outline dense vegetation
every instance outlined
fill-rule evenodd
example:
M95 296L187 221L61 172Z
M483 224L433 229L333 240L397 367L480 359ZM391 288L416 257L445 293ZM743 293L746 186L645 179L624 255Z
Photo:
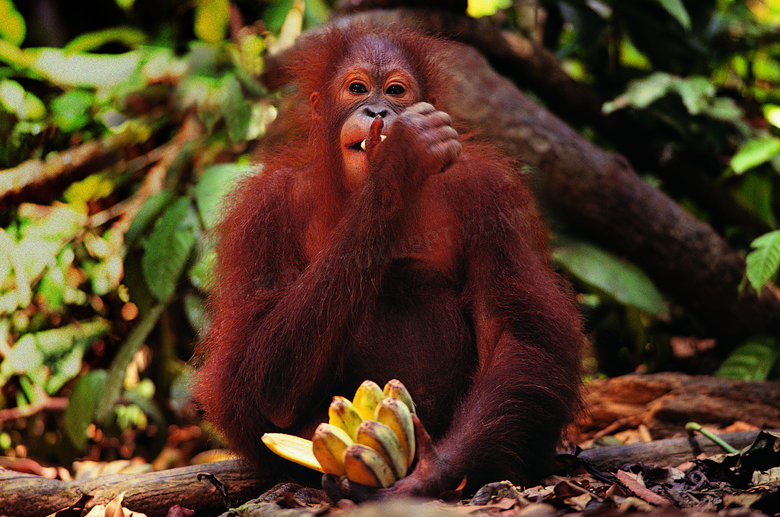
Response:
M165 444L198 437L199 421L186 392L193 346L209 319L202 302L209 289L210 246L207 235L219 211L219 198L256 161L256 150L276 114L277 96L257 82L269 54L290 45L302 30L327 21L332 6L321 0L202 0L194 3L177 0L75 0L67 3L0 0L0 387L0 448L9 455L26 455L67 464L73 459L158 458ZM603 113L622 113L640 133L611 137L585 120L572 117L570 123L600 144L626 154L640 173L722 234L748 257L744 290L772 289L780 262L780 2L776 0L636 0L519 1L492 15L492 21L552 50L568 74L604 98ZM590 328L600 330L593 347L608 351L586 359L591 375L674 368L686 345L696 354L710 345L695 323L634 266L591 244L558 247L555 258L577 283ZM732 352L719 373L748 378L779 378L780 340L757 335ZM596 364L594 357L613 356L611 364ZM188 458L162 461L161 467Z

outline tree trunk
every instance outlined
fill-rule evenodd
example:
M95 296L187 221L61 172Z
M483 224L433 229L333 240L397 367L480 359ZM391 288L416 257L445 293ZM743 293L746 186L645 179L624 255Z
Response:
M745 270L744 257L736 251L709 225L699 220L667 196L641 179L622 155L602 149L585 138L559 118L530 99L507 79L497 74L478 51L465 45L452 44L450 61L458 65L450 70L451 82L445 102L452 114L521 162L540 170L535 179L541 203L573 228L642 268L662 291L689 310L721 345L730 346L751 335L780 334L780 300L766 289L761 297L749 291L740 292L739 286ZM444 34L458 34L465 39L477 39L473 23L456 14L435 12L424 15L417 11L398 9L357 14L341 19L382 26L412 27ZM522 39L496 44L499 53L516 52L548 69L550 56L533 49L523 48ZM279 68L285 57L282 53L269 61L264 80L270 88L278 88L289 80ZM577 91L568 79L556 76L547 83L561 83L560 94ZM580 111L592 111L593 99L583 99ZM489 41L501 41L502 34L495 30ZM564 105L577 106L576 100Z
M152 516L166 516L170 507L177 504L187 508L202 510L223 511L227 509L219 491L208 479L199 479L199 474L206 473L211 475L224 485L230 505L235 505L258 495L269 488L274 481L273 476L260 474L240 460L226 460L207 464L190 466L143 474L111 474L92 479L66 481L49 479L0 469L0 515L8 515L16 517L37 517L59 511L77 502L83 493L91 497L85 508L89 509L98 504L106 504L124 492L123 507Z
M739 287L745 268L744 258L707 224L699 220L663 193L640 178L623 156L600 148L582 136L560 119L525 96L514 85L491 69L484 58L471 48L459 45L453 52L459 65L454 72L452 104L458 117L462 117L515 158L540 170L539 193L542 203L561 215L568 224L620 255L626 257L644 270L658 287L684 306L717 338L733 343L751 335L780 333L780 301L766 289L762 298L751 292L740 292Z
M590 439L645 425L653 439L673 438L686 434L684 428L686 423L694 421L702 425L713 425L721 429L739 421L756 428L780 429L780 382L731 380L706 376L691 376L675 373L667 372L649 375L628 375L590 381L585 388L585 405L588 411L569 432L570 440L579 444Z

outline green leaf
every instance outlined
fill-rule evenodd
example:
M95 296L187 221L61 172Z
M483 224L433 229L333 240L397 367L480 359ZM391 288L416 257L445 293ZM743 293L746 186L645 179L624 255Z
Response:
M734 172L739 175L750 169L770 160L780 153L780 139L768 136L747 140L739 149L732 158L730 165Z
M83 321L57 328L23 335L11 349L0 367L0 380L6 380L11 375L27 375L37 384L41 384L50 395L56 393L64 383L76 376L80 371L83 354L98 337L106 333L110 327L109 322L101 318L94 318L93 320Z
M110 327L110 321L97 317L91 320L82 321L53 329L42 331L35 334L39 348L45 352L48 357L58 357L68 352L74 348L85 350L91 345L94 340L109 331Z
M58 242L60 247L70 240L76 237L87 223L86 207L75 204L64 205L56 204L44 212L45 216L41 218L35 215L25 219L22 228L22 243L26 239L38 239Z
M23 103L25 91L23 87L18 82L9 80L0 81L0 103L5 110L18 116L19 118L23 118Z
M756 249L748 254L746 258L746 276L752 287L760 294L764 286L771 278L775 276L780 266L780 230L776 230L758 237L750 245Z
M51 104L55 123L57 124L62 131L69 132L77 131L88 124L90 120L89 111L94 101L94 95L87 91L78 89L69 91L54 99Z
M149 197L134 218L125 236L126 242L129 248L137 241L146 230L155 220L167 205L171 203L174 197L174 193L170 190L162 190Z
M35 281L52 264L56 264L56 258L66 243L76 237L82 230L83 225L86 224L86 214L79 211L76 205L57 205L47 212L44 218L24 219L22 229L22 239L13 251L14 255L23 266L25 275L28 282Z
M655 72L647 77L639 80L635 80L630 82L625 93L610 102L605 103L603 107L603 111L608 114L618 109L629 107L629 106L640 109L644 109L657 100L665 96L673 86L673 76L663 72Z
M46 108L37 96L25 90L18 82L10 80L5 80L0 82L0 105L9 112L15 115L21 120L34 120L43 118L46 114Z
M59 358L56 364L56 371L52 371L50 378L46 381L45 386L46 392L50 395L56 394L64 385L72 379L78 376L81 371L84 354L84 350L77 348L73 348L70 352Z
M726 97L715 97L705 111L707 115L715 119L725 121L732 123L742 115L742 110L733 99Z
M306 26L313 27L327 22L330 18L330 6L323 0L306 0L304 15L304 19Z
M81 377L75 386L64 414L64 427L65 433L78 450L83 450L88 438L88 429L101 399L108 379L108 373L104 370L92 370Z
M467 13L470 17L477 18L487 16L491 16L502 9L506 9L512 6L511 0L468 0Z
M89 279L91 284L92 292L100 297L116 290L120 283L123 272L123 262L119 255L113 255L96 263L89 271Z
M716 93L715 85L707 78L700 76L695 76L675 81L674 87L681 97L684 105L690 114L696 115L705 111L710 105Z
M751 60L752 71L755 75L757 82L767 82L776 83L780 78L780 64L777 59L775 52L767 52L765 48L760 48L752 55Z
M135 326L120 347L111 364L108 376L106 380L100 401L96 405L93 413L95 420L99 423L103 423L111 411L122 392L126 369L155 326L166 308L166 304L156 304L149 311L145 313L140 323Z
M125 257L123 266L124 274L122 284L127 287L129 294L130 300L133 300L139 310L139 314L143 317L149 312L156 302L155 298L150 291L143 274L142 259L143 254L141 250L137 249L133 249Z
M64 191L63 196L68 202L76 204L81 203L85 204L91 201L101 199L106 197L113 193L117 186L117 180L116 175L110 172L104 172L100 173L93 173L82 180L73 183Z
M682 25L688 31L691 27L691 19L682 1L683 0L658 0L662 7Z
M27 120L39 120L45 117L47 113L45 106L39 98L30 92L25 93L24 105L26 117Z
M69 53L61 49L48 48L25 51L36 56L32 66L33 70L58 85L91 88L101 88L113 86L127 79L137 69L141 55L138 51L133 51L118 55L75 53Z
M280 30L284 22L288 12L293 8L293 0L277 0L277 1L270 3L264 12L263 20L270 31L275 33Z
M634 307L651 314L667 314L668 308L663 296L655 287L647 275L635 266L610 254L594 245L583 242L574 242L556 247L553 253L554 259L559 263L570 273L583 282L609 295L621 303Z
M34 405L43 404L48 398L42 386L48 374L48 370L44 367L41 367L36 370L17 377L22 391L17 393L17 406L22 407L28 404Z
M178 414L183 414L192 400L192 387L195 383L195 369L188 363L183 366L181 374L173 381L171 385L169 398L171 409Z
M143 271L145 280L151 291L159 301L164 302L173 294L176 285L180 279L195 244L198 227L198 222L196 214L188 198L181 197L171 206L166 211L155 227L150 237L144 244L144 254L142 260Z
M79 35L66 45L64 49L67 53L84 52L94 50L108 43L120 43L130 48L138 46L145 42L146 36L144 32L138 29L130 27L115 27Z
M774 210L776 195L774 186L777 180L776 173L770 170L759 169L744 175L742 181L738 182L732 191L737 200L745 206L750 207L755 214L767 223L768 227L772 228L776 227L776 223Z
M645 70L651 70L652 66L647 56L638 49L637 49L629 37L624 37L620 44L620 59L622 64L629 67Z
M256 166L236 164L219 164L208 167L196 185L195 193L196 203L205 227L210 230L219 221L221 205L226 195L231 191L239 180L256 170Z
M16 46L20 46L25 39L26 31L26 27L25 22L22 16L15 7L11 0L0 0L0 39L3 39Z
M673 84L673 77L667 73L661 72L656 72L644 79L632 81L629 85L626 95L630 101L630 105L636 108L643 109L664 96L668 93Z
M124 403L125 404L114 406L114 411L116 420L116 424L120 431L125 431L132 428L145 429L148 425L148 420L142 409L138 405L131 403L130 404Z
M734 349L714 374L719 377L746 380L766 380L773 366L780 357L780 340L774 337L757 337L750 340Z
M762 110L767 121L775 127L780 129L780 106L773 104L766 104L762 106Z
M204 245L198 255L198 259L189 271L190 280L194 287L203 292L208 292L212 290L213 286L213 274L216 263L216 251L213 246Z
M204 297L192 292L188 292L184 295L183 306L188 321L197 332L199 337L203 337L204 331L208 329L211 321L211 315L207 307Z
M194 29L195 33L200 39L210 43L218 43L224 39L230 16L228 0L198 0L195 12L195 22Z
M224 78L220 87L213 95L211 101L217 106L212 106L220 114L224 117L227 129L229 139L233 142L241 142L244 138L251 119L251 104L246 98L242 90L240 83L234 75L229 75Z
M44 356L42 352L36 344L35 337L31 334L24 334L16 343L2 362L0 368L2 372L0 376L4 378L10 375L19 374L23 374L37 370L44 362Z
M164 414L153 399L156 388L150 379L143 379L134 389L125 391L124 397L130 402L142 410L143 414L151 416L154 421L160 426L164 426L166 421Z
M185 76L178 87L178 92L181 104L184 108L197 107L199 116L206 127L208 132L211 132L214 126L221 116L219 112L220 107L212 104L216 104L215 97L215 93L218 89L218 82L214 79L210 77L194 76Z

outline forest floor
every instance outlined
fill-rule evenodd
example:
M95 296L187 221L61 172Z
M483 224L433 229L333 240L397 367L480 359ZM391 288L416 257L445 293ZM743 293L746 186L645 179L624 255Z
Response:
M137 472L138 464L95 466L92 476L67 480L41 467L36 476L33 461L0 463L0 516L171 516L299 516L308 515L397 516L500 515L505 517L598 516L663 516L771 517L780 515L780 432L772 431L780 429L780 383L736 381L668 373L651 375L633 375L594 381L587 385L587 414L568 431L570 449L559 457L559 474L546 477L538 486L520 487L501 481L488 485L470 497L457 490L445 494L437 501L390 501L356 504L345 499L335 504L323 499L321 491L289 484L276 487L256 498L269 485L235 459L171 469ZM689 423L716 434L737 452L729 452L708 438L685 430Z

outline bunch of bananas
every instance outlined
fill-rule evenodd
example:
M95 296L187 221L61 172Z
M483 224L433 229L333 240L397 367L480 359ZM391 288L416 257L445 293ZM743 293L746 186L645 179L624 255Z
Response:
M372 381L364 381L357 390L352 401L340 396L334 397L329 409L329 422L320 424L315 431L311 441L295 436L276 433L265 433L262 438L265 444L275 453L287 459L322 472L346 477L350 480L371 487L388 487L397 480L405 476L414 458L416 445L413 422L411 416L415 410L410 394L400 381L393 379L382 388Z

